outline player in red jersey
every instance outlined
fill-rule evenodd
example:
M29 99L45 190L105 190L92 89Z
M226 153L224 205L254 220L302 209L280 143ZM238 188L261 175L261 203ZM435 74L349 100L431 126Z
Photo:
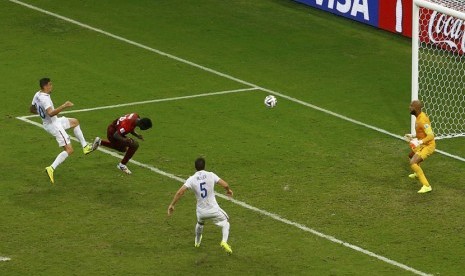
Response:
M152 121L148 118L140 118L137 113L132 113L123 116L115 120L108 126L107 131L107 136L108 140L102 140L100 145L117 150L121 152L125 152L125 155L121 162L116 167L127 174L131 174L131 172L126 165L129 160L130 160L137 150L139 146L138 142L130 138L126 137L127 134L131 134L139 139L143 140L143 136L135 132L135 128L138 127L142 130L146 130L152 127Z

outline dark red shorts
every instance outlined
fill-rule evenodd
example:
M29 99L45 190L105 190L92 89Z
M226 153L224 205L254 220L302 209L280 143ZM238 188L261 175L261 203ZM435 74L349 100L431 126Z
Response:
M111 144L111 148L112 148L121 152L125 152L129 146L129 144L130 143L117 140L113 137L114 133L117 131L116 127L112 124L110 124L107 129L107 137Z

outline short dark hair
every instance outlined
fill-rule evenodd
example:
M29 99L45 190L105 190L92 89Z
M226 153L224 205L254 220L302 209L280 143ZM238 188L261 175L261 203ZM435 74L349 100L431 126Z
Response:
M45 85L46 85L52 80L49 78L45 78L47 77L40 79L39 82L40 88L43 89Z
M204 158L202 157L200 157L195 160L195 167L197 171L200 171L205 169L205 164L206 162Z
M140 129L143 130L144 130L148 129L152 127L152 123L150 119L148 118L142 118L140 119L138 124Z

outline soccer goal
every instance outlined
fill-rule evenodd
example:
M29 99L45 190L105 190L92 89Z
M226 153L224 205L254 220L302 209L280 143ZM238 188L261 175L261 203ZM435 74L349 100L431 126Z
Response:
M437 139L465 136L465 0L413 0L412 42L412 100L419 99L424 103L424 110L431 119L431 123ZM412 133L414 133L414 118L412 118Z

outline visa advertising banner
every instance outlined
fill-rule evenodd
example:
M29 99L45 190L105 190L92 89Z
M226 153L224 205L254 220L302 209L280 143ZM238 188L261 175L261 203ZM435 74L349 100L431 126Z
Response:
M412 0L294 0L296 1L313 7L322 10L370 25L385 30L411 37L412 33Z

